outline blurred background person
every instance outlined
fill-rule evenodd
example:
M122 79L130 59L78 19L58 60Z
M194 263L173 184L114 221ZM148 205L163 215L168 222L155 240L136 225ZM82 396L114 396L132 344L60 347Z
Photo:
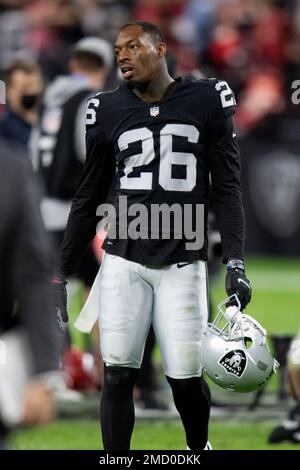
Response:
M297 335L292 339L288 355L288 379L292 395L295 401L295 404L289 412L285 420L279 425L274 428L269 436L268 442L272 444L277 444L284 441L289 441L295 443L300 444L300 330Z
M34 57L29 48L26 40L29 26L28 23L28 17L26 13L26 6L30 4L32 0L0 0L0 35L1 39L0 60L0 78L3 79L3 72L4 70L12 60L18 57L24 56L32 58Z
M41 99L44 86L41 70L38 64L34 60L24 58L18 59L12 61L5 70L4 79L6 86L6 98L7 102L4 113L0 120L0 136L12 142L21 144L25 149L29 146L29 141L32 129L37 123L38 119L39 107L41 103Z
M91 35L99 35L101 31L101 36L112 43L114 42L119 26L125 22L130 21L136 4L136 0L78 0L78 3L80 11L80 22L83 33L88 36Z
M52 299L50 280L53 268L51 251L43 225L39 209L39 185L33 173L28 159L24 156L20 147L0 139L0 195L1 201L0 228L0 339L3 353L0 368L0 448L6 448L8 432L17 426L33 426L49 422L55 415L53 388L61 385L58 371L61 334L57 326Z
M33 134L31 146L36 156L35 164L44 182L46 193L42 203L42 212L46 228L53 240L55 250L60 246L70 210L71 200L76 191L78 182L85 160L85 133L86 107L88 98L104 89L108 78L112 71L114 58L112 48L109 42L97 37L86 37L78 42L72 47L69 62L69 75L59 76L47 86L38 125ZM89 247L79 266L78 279L84 283L84 301L87 297L99 267L93 248ZM98 364L102 369L102 364L98 346L92 348ZM95 342L98 343L98 329L94 327ZM101 384L101 373L98 378Z
M27 33L25 39L27 47L31 53L39 62L44 74L49 81L54 79L56 75L61 74L65 69L68 58L68 52L71 45L83 37L82 29L80 23L80 12L77 1L63 0L34 0L27 3L24 7L24 11L26 15Z

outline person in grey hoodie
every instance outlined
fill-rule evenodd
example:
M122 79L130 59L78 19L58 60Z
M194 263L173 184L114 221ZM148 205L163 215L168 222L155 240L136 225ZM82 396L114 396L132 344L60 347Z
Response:
M54 248L58 249L62 240L71 205L71 200L77 188L78 181L84 164L85 156L85 126L87 101L96 92L103 90L106 81L113 67L114 57L112 47L107 41L97 37L86 37L75 44L71 49L69 64L70 75L59 76L46 88L39 124L32 134L31 145L34 167L38 170L44 182L46 195L42 200L41 208L45 226L53 241ZM87 289L86 294L91 286L97 273L99 266L93 251L89 247L80 267L78 276L83 282Z

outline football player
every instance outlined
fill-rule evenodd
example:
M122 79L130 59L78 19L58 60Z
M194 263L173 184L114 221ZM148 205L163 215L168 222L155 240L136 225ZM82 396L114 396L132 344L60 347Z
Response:
M134 422L133 387L139 372L146 336L152 322L161 353L164 370L185 430L188 448L198 451L207 447L210 400L209 388L203 378L199 354L202 334L207 324L207 286L206 263L207 258L206 221L209 180L211 175L214 202L221 235L224 261L227 265L226 288L228 295L237 293L243 308L250 301L251 289L245 274L243 258L244 222L240 178L240 158L231 117L236 105L233 94L226 82L216 80L172 79L168 73L166 61L166 46L164 36L155 25L140 21L125 25L121 28L115 44L116 59L124 81L115 91L98 94L88 103L86 138L87 159L78 189L74 198L60 254L60 269L55 278L55 285L62 299L58 307L66 321L65 286L67 277L76 270L80 257L95 234L96 225L99 220L97 209L105 200L115 175L115 207L119 209L126 198L128 220L145 206L149 215L156 204L190 210L188 221L194 223L198 206L204 207L204 242L197 247L188 245L190 234L178 235L178 227L172 226L168 237L162 228L146 237L147 228L143 227L141 236L124 235L124 215L122 207L117 215L118 234L108 233L104 246L106 253L90 297L78 323L87 332L99 311L102 356L105 364L105 376L101 404L101 422L103 442L105 450L129 449Z

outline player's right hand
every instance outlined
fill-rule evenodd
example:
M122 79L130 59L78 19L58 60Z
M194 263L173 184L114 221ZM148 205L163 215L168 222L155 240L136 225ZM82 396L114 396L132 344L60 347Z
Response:
M64 333L68 322L67 301L67 290L66 288L67 282L62 275L55 274L53 278L51 283L54 290L54 298L56 318L58 326L61 332Z

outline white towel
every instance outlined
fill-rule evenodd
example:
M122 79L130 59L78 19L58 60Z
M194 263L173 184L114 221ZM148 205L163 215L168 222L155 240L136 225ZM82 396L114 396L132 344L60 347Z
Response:
M95 279L88 297L83 307L74 324L75 328L84 333L90 333L95 323L99 317L100 299L100 282L101 266Z

